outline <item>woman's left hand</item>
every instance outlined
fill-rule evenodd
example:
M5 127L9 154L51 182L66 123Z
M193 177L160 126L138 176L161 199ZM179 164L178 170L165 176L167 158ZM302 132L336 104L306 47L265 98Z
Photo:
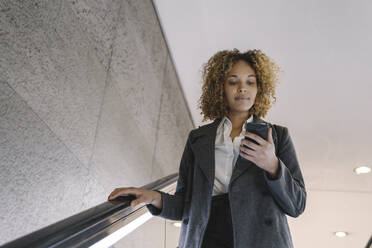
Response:
M274 178L279 168L279 161L275 154L275 147L274 142L272 136L272 128L269 128L268 133L268 140L265 140L259 136L255 134L245 131L244 135L255 140L259 145L256 144L246 139L241 139L240 152L240 156L246 159L251 161L261 168L268 172ZM242 145L248 146L248 148ZM252 150L248 149L251 148Z

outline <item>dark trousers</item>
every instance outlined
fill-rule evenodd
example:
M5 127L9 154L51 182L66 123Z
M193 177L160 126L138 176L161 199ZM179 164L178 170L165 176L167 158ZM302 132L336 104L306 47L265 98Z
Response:
M212 196L212 200L211 213L207 227L203 239L202 248L233 248L234 245L233 240L233 232L231 216L229 201L228 197L228 193Z

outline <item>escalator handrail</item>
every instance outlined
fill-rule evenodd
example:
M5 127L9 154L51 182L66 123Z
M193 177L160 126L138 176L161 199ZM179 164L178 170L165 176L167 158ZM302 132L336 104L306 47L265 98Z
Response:
M116 230L119 222L123 222L126 218L138 210L145 207L137 205L135 208L130 207L130 201L136 198L133 196L121 196L112 201L108 201L77 214L62 220L26 235L4 244L0 246L0 248L39 248L80 247L88 247L107 236ZM178 173L174 173L141 187L142 189L153 190L161 190L175 183L178 178ZM111 227L115 224L115 228Z

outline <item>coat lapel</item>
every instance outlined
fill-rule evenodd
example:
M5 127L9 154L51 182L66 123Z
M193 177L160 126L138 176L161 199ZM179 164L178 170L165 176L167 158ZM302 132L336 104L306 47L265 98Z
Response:
M215 174L215 145L216 133L218 126L223 118L217 118L211 123L200 127L196 129L192 137L191 143L191 147L195 156L196 163L200 168L206 177L211 187L213 187ZM252 166L256 166L253 162L246 160L239 156L238 158L231 177L230 183L242 174L246 170ZM257 123L262 123L266 121L264 121L255 115L254 114L252 122Z
M249 169L251 169L255 168L262 172L263 172L263 169L259 168L256 164L251 161L247 160L243 158L239 155L233 170L230 180L229 184L229 188L233 181L237 179L242 173ZM268 123L273 129L273 126L269 123L264 121L258 117L254 115L253 121L251 122L258 123ZM274 142L275 144L277 139L276 135L276 132L274 130L272 133Z
M217 118L211 123L200 127L196 129L191 141L191 147L195 156L196 165L199 166L202 171L206 177L211 187L213 187L215 174L215 144L216 134L217 128L222 119L223 118Z

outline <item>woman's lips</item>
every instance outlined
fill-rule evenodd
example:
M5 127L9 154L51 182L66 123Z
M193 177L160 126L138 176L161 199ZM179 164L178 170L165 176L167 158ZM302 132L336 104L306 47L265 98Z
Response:
M249 98L246 98L239 97L235 98L235 100L249 100Z

